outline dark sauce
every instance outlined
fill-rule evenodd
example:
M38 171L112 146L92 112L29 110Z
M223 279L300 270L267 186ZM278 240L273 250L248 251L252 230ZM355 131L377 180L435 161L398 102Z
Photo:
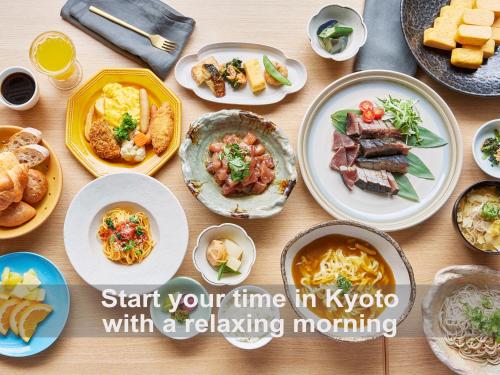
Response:
M36 86L34 79L29 75L25 73L19 72L18 73L14 73L6 77L2 83L1 88L1 93L4 99L8 102L14 105L21 105L27 103L33 96L35 92Z

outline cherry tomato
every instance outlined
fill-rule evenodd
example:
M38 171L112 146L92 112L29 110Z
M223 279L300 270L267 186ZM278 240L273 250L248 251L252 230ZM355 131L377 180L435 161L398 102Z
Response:
M385 113L383 108L379 107L377 107L373 109L374 114L374 118L378 120L382 118L384 114Z
M368 110L373 110L373 103L371 101L367 100L363 101L359 104L359 109L363 112L367 111Z
M363 112L362 117L362 118L365 123L371 123L374 121L375 115L373 110L367 110Z

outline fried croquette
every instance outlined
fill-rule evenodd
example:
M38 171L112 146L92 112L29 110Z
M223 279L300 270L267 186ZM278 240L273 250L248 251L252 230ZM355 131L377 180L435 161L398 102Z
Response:
M154 151L158 156L167 149L170 143L173 136L174 124L174 115L170 105L165 101L156 112L151 119L150 124L151 138Z
M121 157L120 150L120 146L117 142L109 125L107 121L103 119L99 119L101 120L94 121L90 129L89 136L90 143L95 153L101 158L107 160L112 160L117 159Z

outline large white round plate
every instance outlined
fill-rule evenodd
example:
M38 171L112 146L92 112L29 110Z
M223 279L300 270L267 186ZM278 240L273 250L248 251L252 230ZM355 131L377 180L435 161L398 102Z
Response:
M435 213L447 201L458 181L463 161L463 146L459 128L453 113L441 97L429 87L416 79L403 74L389 71L365 71L348 75L332 83L323 90L307 110L299 132L298 143L298 158L303 178L311 194L324 209L336 218L360 221L386 231L395 231L411 227L425 220ZM413 148L412 152L419 156L432 172L436 180L426 180L408 176L420 198L419 202L413 202L396 196L392 197L366 192L356 187L352 192L348 190L343 183L340 174L330 169L329 165L332 155L332 137L334 128L330 119L331 114L342 109L357 107L360 102L365 99L374 100L389 95L398 98L410 98L418 100L417 106L423 121L423 126L437 134L448 142L447 146L436 148Z
M111 288L118 290L124 290L128 293L148 293L167 282L177 271L186 253L188 241L188 224L184 211L179 202L170 190L154 178L145 175L133 173L119 173L105 176L90 182L75 196L67 212L64 225L64 240L67 254L75 270L86 282L100 290ZM96 236L104 212L117 207L121 207L146 213L150 219L151 231L155 246L150 255L140 263L128 266L113 262L104 257L101 240Z

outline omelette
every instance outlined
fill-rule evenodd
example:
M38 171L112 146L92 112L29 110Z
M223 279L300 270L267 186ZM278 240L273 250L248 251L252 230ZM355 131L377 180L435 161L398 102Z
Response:
M129 86L123 86L118 83L110 83L105 85L102 90L104 119L113 127L117 127L120 125L120 121L124 113L129 113L131 117L138 121L140 120L140 106L139 89Z

